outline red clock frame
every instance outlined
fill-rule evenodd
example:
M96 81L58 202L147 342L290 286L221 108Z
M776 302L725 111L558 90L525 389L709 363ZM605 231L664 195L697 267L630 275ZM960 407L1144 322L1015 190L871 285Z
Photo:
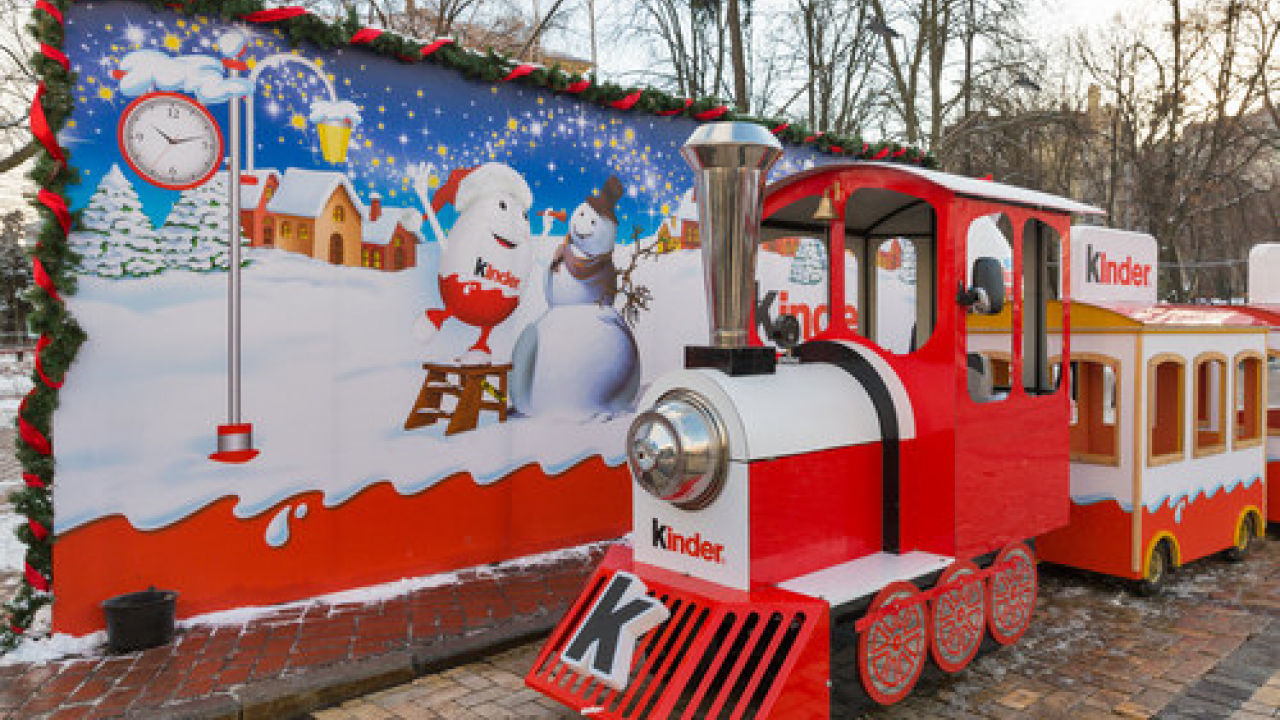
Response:
M226 146L220 125L205 106L197 101L183 94L164 91L154 91L142 95L131 102L121 114L117 127L117 140L122 157L133 172L151 184L165 189L181 191L195 188L208 182L222 167ZM209 120L218 143L217 160L210 170L202 177L190 183L182 184L171 184L152 177L137 166L127 148L124 138L124 128L128 117L141 103L158 97L167 97L176 99L189 105L201 113Z

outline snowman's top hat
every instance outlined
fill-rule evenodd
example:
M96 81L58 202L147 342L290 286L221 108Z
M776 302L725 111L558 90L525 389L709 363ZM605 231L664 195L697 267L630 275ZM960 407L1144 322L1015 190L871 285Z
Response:
M618 222L614 208L626 190L616 176L610 176L599 193L588 198L586 202L600 215L615 224Z

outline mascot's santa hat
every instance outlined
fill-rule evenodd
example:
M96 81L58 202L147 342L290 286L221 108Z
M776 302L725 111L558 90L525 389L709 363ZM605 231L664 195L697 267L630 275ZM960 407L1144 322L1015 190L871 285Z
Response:
M513 169L505 164L491 162L476 167L453 169L442 187L437 191L432 199L432 209L438 213L445 204L453 204L459 213L464 213L469 205L481 198L494 194L503 194L515 199L523 211L527 211L533 204L532 192L523 177Z

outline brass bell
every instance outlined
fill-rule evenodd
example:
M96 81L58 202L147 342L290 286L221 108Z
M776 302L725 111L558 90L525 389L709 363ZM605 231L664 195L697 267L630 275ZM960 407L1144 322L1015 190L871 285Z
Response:
M813 220L820 221L832 221L838 218L833 202L828 192L824 192L820 199L818 207L812 217ZM838 191L838 184L834 190Z

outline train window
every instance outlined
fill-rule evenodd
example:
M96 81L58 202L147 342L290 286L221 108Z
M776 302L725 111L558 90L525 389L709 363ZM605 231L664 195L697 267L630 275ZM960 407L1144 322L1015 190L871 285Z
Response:
M1267 386L1268 390L1267 407L1267 421L1268 435L1280 436L1280 352L1271 351L1268 356L1267 372L1268 376Z
M1226 373L1227 363L1225 356L1218 353L1204 353L1195 359L1195 410L1194 455L1198 457L1221 452L1225 446Z
M1119 465L1118 424L1119 362L1103 356L1083 355L1076 354L1070 364L1072 410L1069 434L1072 461L1113 465Z
M1055 392L1057 387L1048 359L1051 355L1061 353L1062 301L1061 282L1061 238L1053 228L1039 220L1031 220L1025 225L1021 240L1022 340L1022 379L1024 388L1028 394L1047 394Z
M1159 465L1181 460L1184 456L1184 361L1178 355L1162 354L1154 357L1149 361L1148 392L1149 444L1149 465Z
M1236 448L1252 446L1261 442L1262 412L1261 374L1262 364L1261 356L1253 353L1245 353L1237 356L1233 384L1235 388L1233 412L1233 442Z
M873 340L888 351L898 354L908 354L928 340L930 319L921 316L922 312L932 314L932 303L921 302L921 288L933 288L932 270L928 265L930 243L902 238L893 238L879 243L875 251L876 273L876 287L874 335Z
M801 340L807 341L829 328L831 320L829 305L829 252L826 238L813 233L804 233L766 229L759 248L757 260L758 294L761 302L772 293L773 299L769 309L770 316L774 318L782 314L794 316L800 324ZM857 311L851 300L854 296L847 296L845 307L847 326L857 327ZM846 256L846 277L851 272L856 278L856 259L851 255Z
M973 269L979 258L994 258L1004 270L1005 288L1004 305L998 313L988 314L971 307L966 313L966 366L970 399L982 403L1001 401L1007 397L1015 382L1015 373L1012 364L1014 336L1012 320L1012 300L1010 283L1012 263L1012 226L1006 216L996 214L977 218L970 225L967 236L966 253L966 287L973 286Z

